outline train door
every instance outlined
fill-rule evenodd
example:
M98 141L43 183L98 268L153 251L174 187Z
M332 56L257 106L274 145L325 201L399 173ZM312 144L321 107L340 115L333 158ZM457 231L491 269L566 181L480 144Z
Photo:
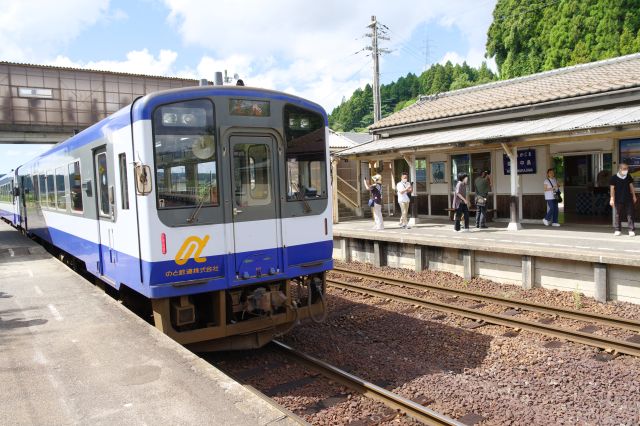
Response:
M110 166L110 162L107 156L107 152L105 148L101 148L94 151L94 172L96 185L96 207L98 230L97 270L100 275L109 277L114 275L109 273L115 266L116 260L113 248L113 230L115 223L115 205L114 198L113 173Z
M278 220L278 210L279 191L277 185L277 143L272 136L248 136L232 135L230 139L230 150L232 154L231 169L231 177L233 200L233 222L235 262L235 275L241 279L247 279L264 275L275 274L281 271L281 258Z

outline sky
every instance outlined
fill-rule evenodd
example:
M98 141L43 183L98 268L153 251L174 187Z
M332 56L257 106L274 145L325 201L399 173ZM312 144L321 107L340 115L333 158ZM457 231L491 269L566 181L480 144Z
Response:
M381 83L388 83L410 72L418 74L434 63L454 62L479 66L484 59L486 37L496 0L326 0L322 1L284 0L58 0L0 0L0 60L122 72L213 80L215 71L228 71L230 75L238 74L247 85L284 91L307 98L322 105L329 112L358 87L363 87L372 80L372 62L370 51L363 49L372 42L366 35L372 14L386 28L389 39L379 43L391 51L380 58ZM45 147L0 145L0 175L40 153ZM490 59L487 64L495 70L495 62Z

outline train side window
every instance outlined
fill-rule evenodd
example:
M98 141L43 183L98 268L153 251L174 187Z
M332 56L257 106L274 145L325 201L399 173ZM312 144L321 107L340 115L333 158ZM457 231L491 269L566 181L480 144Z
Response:
M327 198L326 153L325 126L323 115L290 105L284 107L284 123L286 144L287 190L287 201L294 201Z
M99 207L101 215L105 216L109 216L111 213L109 199L107 170L107 166L106 153L103 152L97 155L98 179Z
M47 194L46 179L45 175L41 174L40 176L39 174L39 200L38 200L41 207L47 205Z
M62 210L66 210L66 189L64 172L64 168L56 168L55 171L56 188L57 208Z
M68 165L68 170L70 193L71 210L75 212L83 212L82 190L80 164L79 160L74 162Z
M55 181L54 176L52 171L47 171L46 179L47 185L47 205L51 208L55 208L56 204Z
M123 210L128 210L129 208L128 180L127 170L126 155L125 153L121 153L119 156L120 180L120 185L122 200L121 205Z

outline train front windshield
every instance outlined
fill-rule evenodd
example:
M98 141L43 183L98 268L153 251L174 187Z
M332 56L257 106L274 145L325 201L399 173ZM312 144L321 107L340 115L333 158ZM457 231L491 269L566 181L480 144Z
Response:
M158 210L202 206L217 206L219 202L218 195L214 109L211 100L193 100L159 107L154 113L154 138Z

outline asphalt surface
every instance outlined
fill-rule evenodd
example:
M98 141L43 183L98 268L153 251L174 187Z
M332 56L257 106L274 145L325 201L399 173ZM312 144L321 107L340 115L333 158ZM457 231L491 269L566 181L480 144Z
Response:
M0 221L0 395L1 407L0 424L92 424L162 425L193 424L238 425L297 424L281 411L158 331L49 255L41 248Z

